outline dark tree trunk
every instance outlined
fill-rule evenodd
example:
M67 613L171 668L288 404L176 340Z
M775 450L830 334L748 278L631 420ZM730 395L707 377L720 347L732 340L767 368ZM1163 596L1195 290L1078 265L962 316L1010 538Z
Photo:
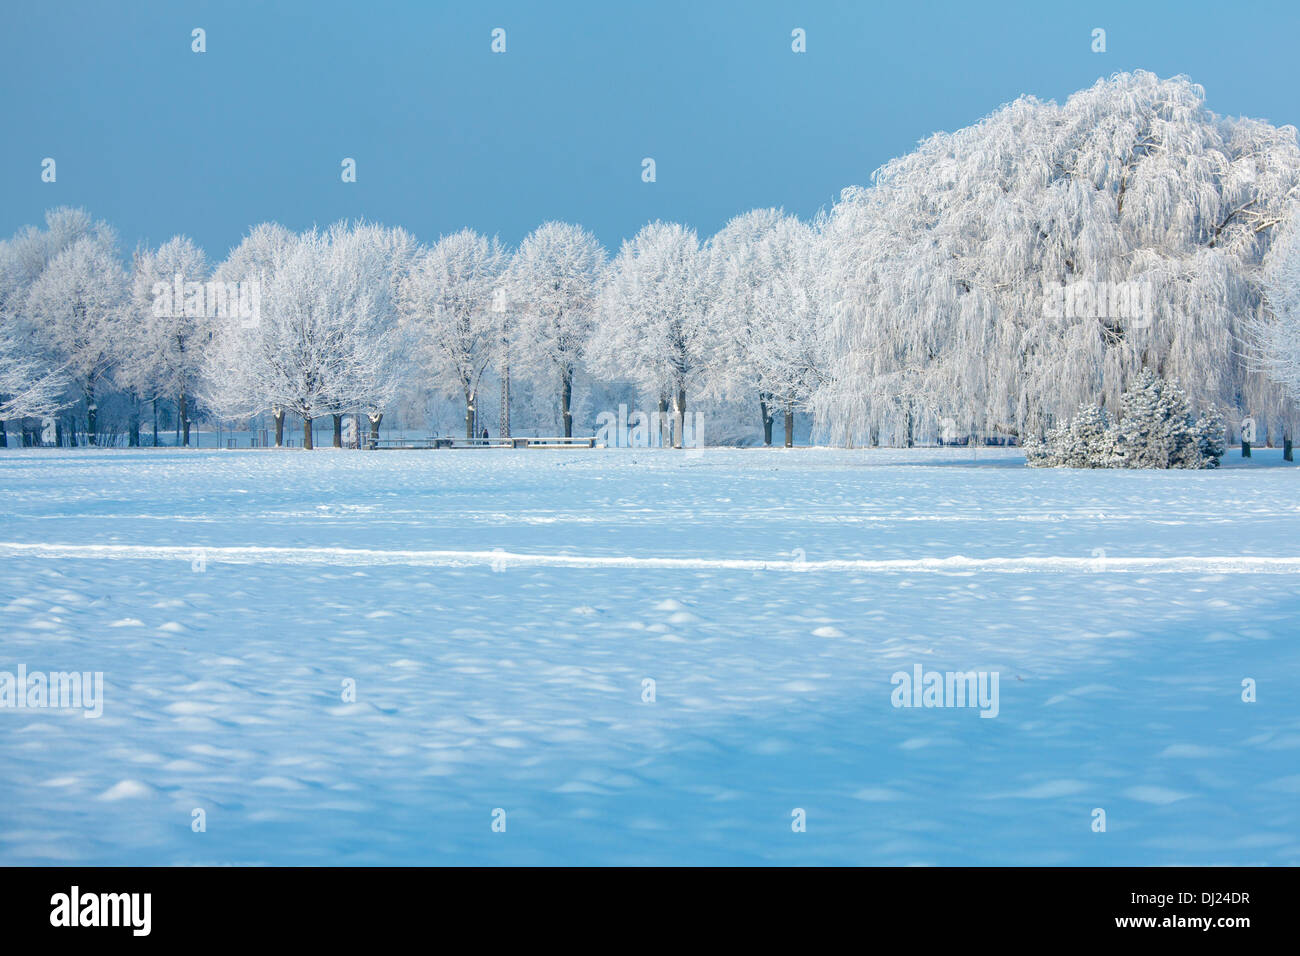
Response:
M658 404L658 413L659 445L662 447L670 443L664 441L665 431L669 428L668 417L668 401L667 396L661 393Z
M332 413L333 425L333 448L342 448L342 428L343 414Z
M772 438L774 419L774 415L769 404L770 395L767 393L760 393L759 400L761 417L764 436L764 445L768 447L772 446Z
M0 448L8 448L7 433L7 429L4 420L0 420Z
M564 437L568 438L572 437L572 415L571 410L572 388L572 374L566 370L562 376L561 398L562 408L562 416Z
M128 447L140 447L140 403L138 395L133 390L128 393L128 399L130 403Z
M785 448L793 448L794 422L794 411L791 403L787 402L784 413Z
M284 408L273 408L273 415L275 440L275 447L279 448L283 447L285 412Z
M158 447L159 429L158 402L156 395L152 401L152 443L153 447Z
M181 432L181 443L183 447L188 447L190 442L190 422L188 414L188 396L182 391L178 398L178 427Z
M684 447L685 443L684 429L685 425L686 403L686 392L684 388L679 388L675 396L674 419L674 431L673 446L679 449Z
M1243 438L1241 444L1242 454L1242 458L1248 458L1252 457L1251 452L1251 444Z
M181 427L181 446L190 448L190 398L183 391L175 403L175 412L182 420L178 422Z
M368 417L370 424L370 438L372 446L376 447L379 440L380 430L380 424L383 417L383 413L370 413Z
M88 386L85 392L87 407L87 427L86 444L91 447L96 443L97 425L97 406L95 398L95 394L93 386Z
M465 416L466 438L471 439L478 437L475 433L476 431L476 419L475 396L470 392L466 390L465 395L466 411Z
M1283 460L1288 462L1293 461L1292 436L1289 430L1283 431Z
M305 450L314 450L312 426L313 421L312 418L304 416L303 421L303 446Z

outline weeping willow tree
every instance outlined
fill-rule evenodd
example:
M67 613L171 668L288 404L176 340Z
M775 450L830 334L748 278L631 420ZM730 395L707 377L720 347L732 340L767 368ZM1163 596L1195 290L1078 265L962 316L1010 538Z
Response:
M1261 262L1300 184L1300 154L1294 128L1216 115L1205 108L1203 89L1182 77L1165 80L1141 72L1116 75L1058 104L1024 96L967 129L931 136L913 152L878 169L871 186L846 189L826 221L834 347L826 383L813 398L820 425L833 439L853 444L883 432L896 445L940 421L954 422L962 431L1036 435L1086 402L1114 406L1129 379L1143 368L1183 381L1193 402L1235 412L1289 416L1293 410L1280 389L1246 359L1246 329L1261 307Z
M1265 297L1263 307L1250 325L1253 367L1280 384L1290 401L1300 403L1300 204L1286 223L1279 228L1279 235L1265 259L1264 274ZM1284 420L1282 430L1286 456L1290 461L1296 421L1289 418Z

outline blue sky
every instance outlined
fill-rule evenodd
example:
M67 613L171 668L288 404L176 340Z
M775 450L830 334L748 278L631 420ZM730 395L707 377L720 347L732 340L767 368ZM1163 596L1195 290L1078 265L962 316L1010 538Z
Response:
M272 219L296 229L356 216L408 227L425 241L467 225L515 244L538 223L555 218L583 223L611 248L655 218L683 221L708 234L745 209L776 204L806 217L931 132L965 126L1024 92L1057 100L1114 72L1144 67L1163 76L1185 73L1204 86L1211 110L1300 124L1300 4L1119 3L711 2L251 2L11 2L0 37L0 236L40 220L46 207L81 204L119 229L124 250L186 232L219 260L253 223ZM192 28L207 30L207 53L191 53ZM56 158L57 183L41 183L41 160ZM342 158L357 160L357 183L340 181ZM1107 30L1107 53L1091 52L1093 27ZM807 31L807 53L791 52L791 29ZM489 50L494 27L506 29L507 53ZM656 160L657 182L641 182L642 158Z

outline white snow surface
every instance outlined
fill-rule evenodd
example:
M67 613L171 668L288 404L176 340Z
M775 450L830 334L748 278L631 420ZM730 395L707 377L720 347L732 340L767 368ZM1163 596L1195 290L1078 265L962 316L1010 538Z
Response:
M7 450L0 458L0 672L103 671L104 715L86 720L79 711L0 708L0 864L1300 864L1300 503L1295 470L1268 448L1211 473L1028 470L1014 451L825 449L338 452ZM925 669L999 673L1000 713L989 720L970 708L894 708L891 675ZM793 810L806 811L807 832L792 832ZM1106 833L1093 832L1094 809L1106 811ZM1255 680L1257 701L1242 701L1244 679ZM193 832L193 810L205 811L206 831Z

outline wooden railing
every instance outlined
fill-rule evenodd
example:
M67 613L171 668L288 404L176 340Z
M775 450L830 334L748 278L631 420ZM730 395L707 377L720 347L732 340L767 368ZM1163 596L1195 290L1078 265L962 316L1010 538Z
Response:
M409 438L365 439L363 448L371 450L415 449L545 448L595 448L595 437L523 437L501 438L457 438L430 436L423 438Z

